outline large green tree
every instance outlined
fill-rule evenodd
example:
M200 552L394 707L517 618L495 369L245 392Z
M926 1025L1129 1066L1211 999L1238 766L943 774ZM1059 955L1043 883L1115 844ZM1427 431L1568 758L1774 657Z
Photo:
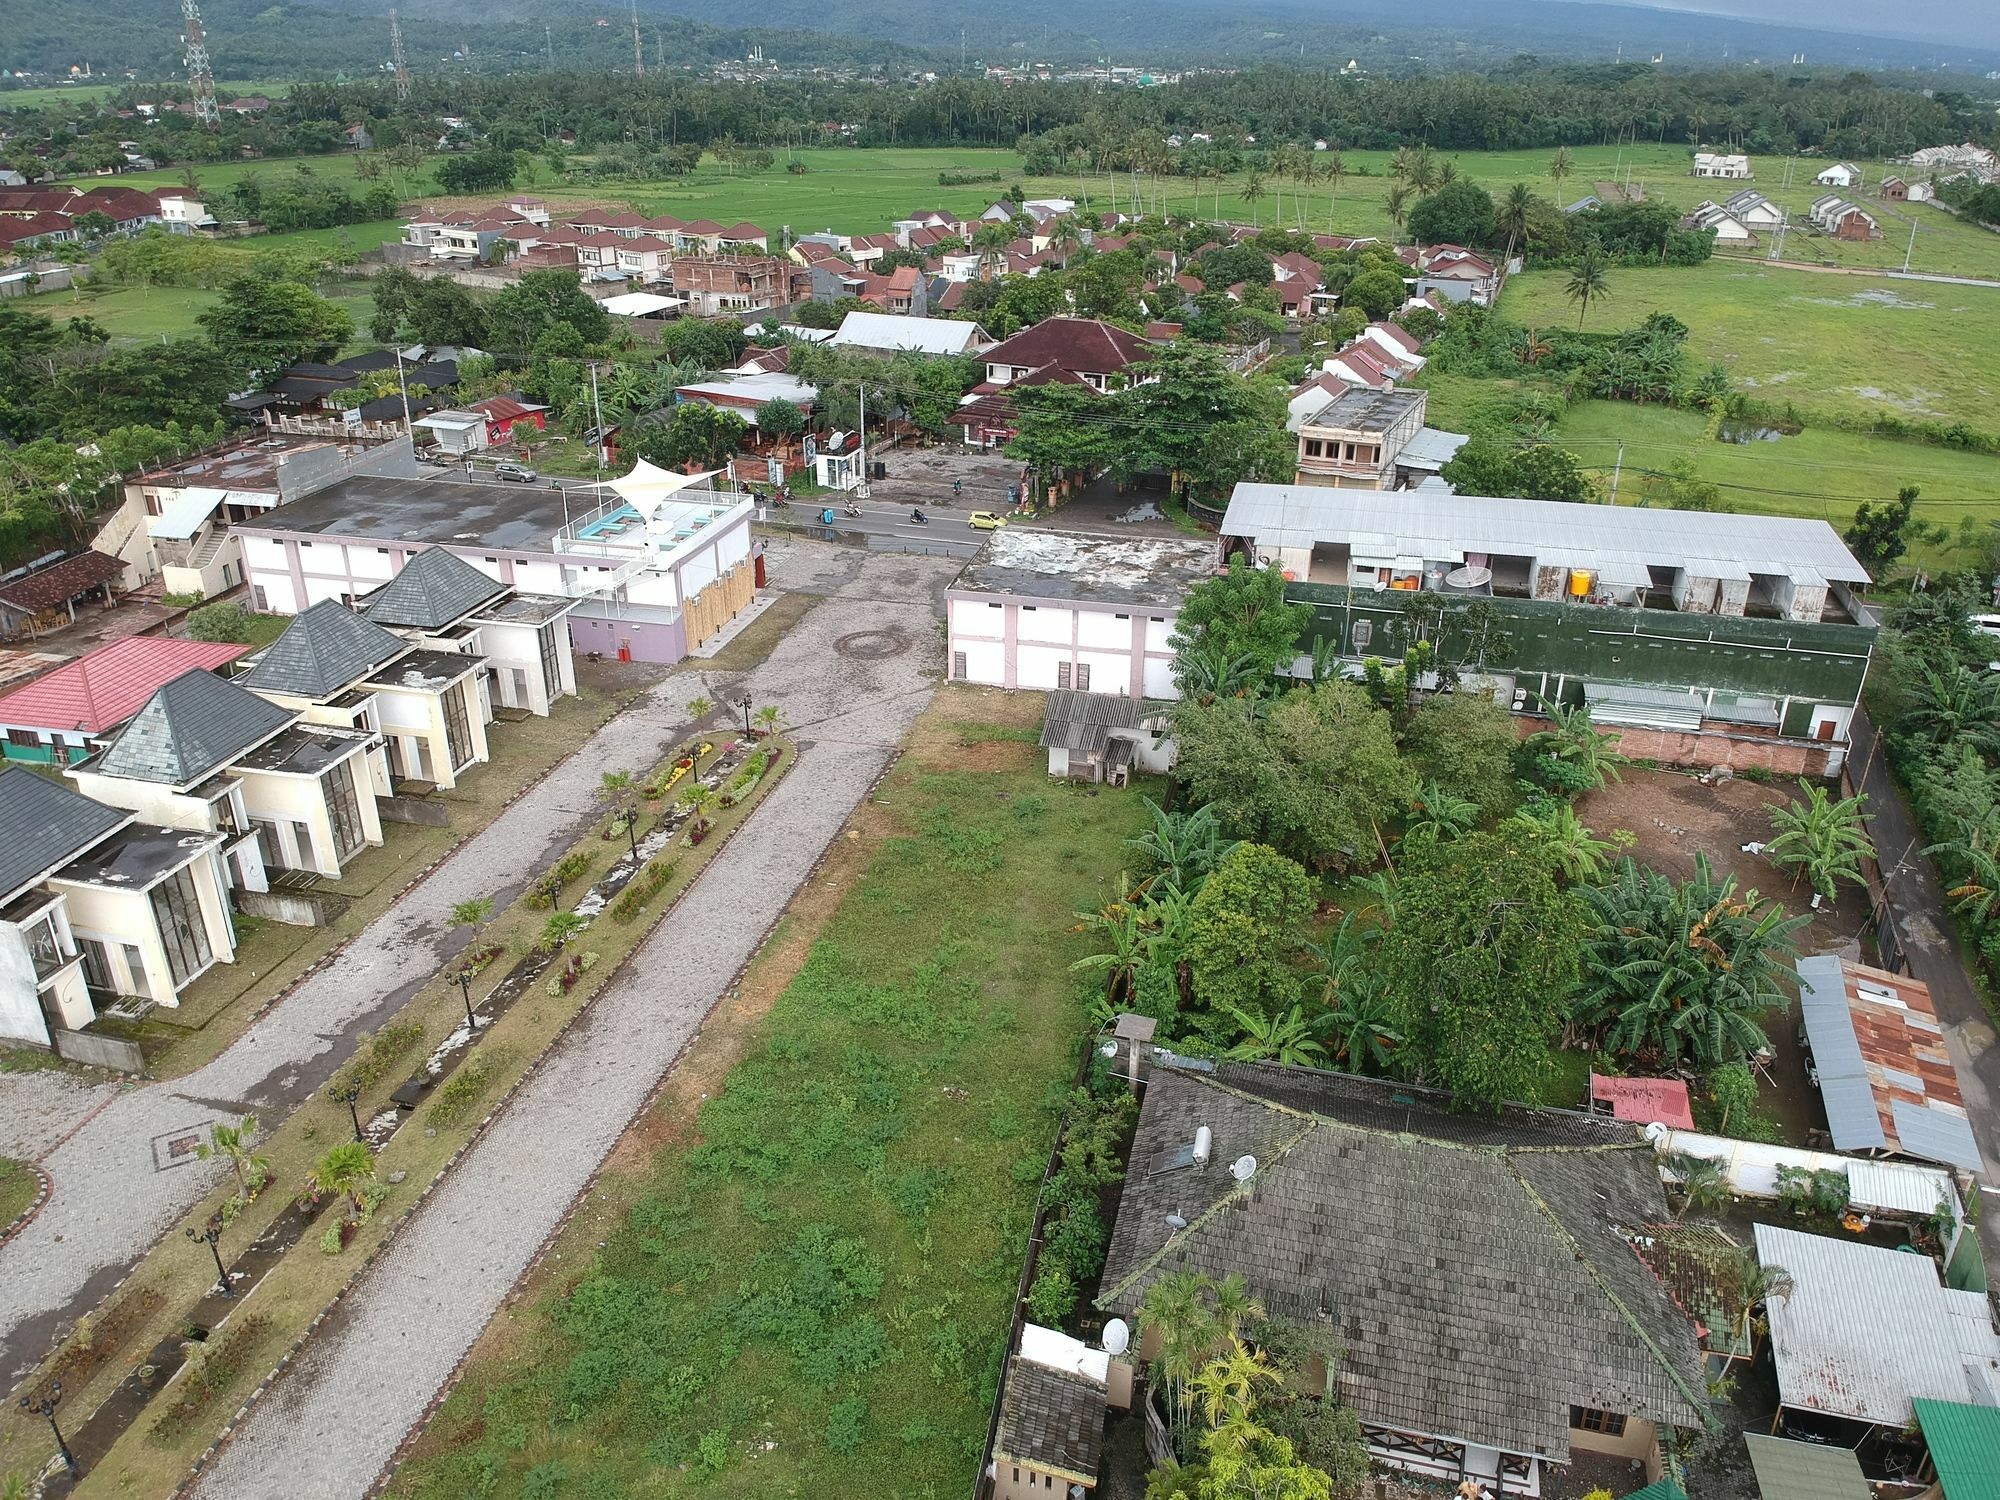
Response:
M1421 200L1410 212L1407 223L1409 232L1419 245L1455 244L1472 247L1484 247L1495 240L1495 206L1490 194L1471 180L1460 178L1442 187L1435 193Z
M1445 1089L1467 1103L1488 1106L1535 1097L1582 967L1585 915L1576 897L1561 888L1549 863L1533 848L1499 834L1476 833L1406 854L1396 884L1393 913L1380 950L1380 965L1405 1062L1422 1081Z
M1195 1003L1211 1010L1269 1016L1280 1014L1298 1001L1302 982L1301 962L1316 904L1314 884L1298 863L1265 845L1240 842L1222 858L1193 901L1188 924L1186 950Z
M1412 714L1402 736L1404 753L1418 776L1476 804L1488 820L1506 814L1518 801L1513 758L1519 742L1514 719L1485 693L1462 692L1430 696Z
M610 334L610 320L601 303L584 291L577 273L552 268L525 272L516 283L496 294L486 306L487 324L495 351L521 356L536 351L552 328L562 327L572 331L581 348L603 343Z
M748 424L736 413L693 401L679 403L665 419L640 425L635 446L640 456L659 466L676 469L691 463L702 469L720 468L735 452L750 429Z
M1309 606L1285 601L1283 574L1273 568L1258 568L1240 552L1232 557L1226 573L1194 586L1181 606L1170 642L1177 654L1176 677L1179 682L1184 674L1180 658L1196 652L1216 654L1226 659L1249 657L1266 678L1281 664L1288 664L1301 652L1301 639L1313 616Z
M299 361L324 361L332 358L355 332L348 311L269 264L262 264L226 284L218 301L197 315L197 322L217 346L229 350L252 367L269 374Z

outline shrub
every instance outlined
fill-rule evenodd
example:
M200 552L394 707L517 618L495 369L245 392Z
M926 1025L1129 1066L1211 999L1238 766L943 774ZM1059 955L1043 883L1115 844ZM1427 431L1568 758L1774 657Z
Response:
M175 1441L214 1398L225 1392L248 1367L252 1357L272 1326L269 1319L255 1314L243 1315L219 1338L191 1349L183 1378L176 1384L177 1398L156 1420L151 1430L152 1437L164 1442Z
M190 609L201 604L206 596L200 591L187 593L162 593L161 598L162 605L170 609Z
M591 864L591 857L586 851L576 851L561 858L534 884L529 893L529 904L537 908L553 907L561 891L571 886L587 873Z
M350 1085L366 1090L381 1080L391 1065L423 1040L424 1028L420 1022L407 1020L393 1022L371 1037L365 1037L355 1056L335 1080L335 1088L342 1091Z
M675 873L676 865L673 860L657 858L649 862L631 879L610 908L613 918L620 921L631 921L645 908L645 904L660 891Z
M512 1049L488 1045L475 1050L439 1089L430 1106L430 1121L433 1126L443 1127L458 1123L469 1115L472 1109L512 1057Z
M220 602L194 610L187 618L188 634L196 641L247 644L251 639L248 616L240 606L232 602Z
M1039 1272L1027 1295L1026 1306L1028 1315L1036 1324L1057 1329L1074 1310L1077 1300L1076 1284L1065 1271L1054 1266Z
M321 1252L327 1255L338 1255L344 1247L343 1236L344 1220L329 1225L319 1238L318 1245Z

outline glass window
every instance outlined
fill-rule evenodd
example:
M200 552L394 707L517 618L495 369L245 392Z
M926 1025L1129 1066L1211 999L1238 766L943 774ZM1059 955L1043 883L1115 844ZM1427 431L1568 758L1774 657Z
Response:
M1570 1425L1573 1429L1604 1434L1615 1437L1624 1435L1627 1420L1624 1414L1572 1406L1570 1417Z
M331 820L336 850L343 863L366 843L365 831L359 808L350 759L342 761L333 767L323 779L323 786Z
M43 915L23 932L37 976L45 978L61 967L65 960L56 932L52 915Z
M177 988L207 965L212 957L209 935L202 912L194 866L190 865L182 868L151 891L150 896L155 922L167 955L171 973Z
M7 732L8 742L18 746L39 748L42 744L41 735L36 730L17 728L10 728Z
M265 819L256 819L254 825L263 864L267 871L283 870L288 866L283 854L276 823Z
M450 762L454 773L472 763L473 756L465 696L465 684L461 681L448 689L442 698Z
M557 638L557 632L562 626L560 620L540 627L537 634L544 689L549 699L553 700L560 690L561 677Z
M110 995L116 993L116 986L112 978L108 952L100 940L86 937L80 940L80 947L83 959L83 970L87 988L94 995Z

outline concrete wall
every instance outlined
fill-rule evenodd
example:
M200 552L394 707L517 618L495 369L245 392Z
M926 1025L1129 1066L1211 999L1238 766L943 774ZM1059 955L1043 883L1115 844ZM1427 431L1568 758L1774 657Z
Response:
M70 1030L57 1030L52 1035L55 1051L62 1057L73 1062L112 1069L133 1074L143 1074L145 1070L143 1053L136 1044L109 1036Z
M580 652L598 651L607 659L618 659L622 647L632 660L666 664L678 662L687 656L683 626L679 619L664 622L593 615L587 604L569 616L570 635L575 649Z
M0 1038L30 1042L37 1045L49 1045L48 1029L38 1001L39 981L22 932L12 922L0 922Z
M1078 668L1089 667L1088 691L1138 697L1173 697L1172 653L1166 642L1174 629L1175 611L1165 607L1091 605L1064 600L999 599L954 593L947 598L950 668L957 679L1001 687L1046 690L1058 688L1060 666L1069 664L1069 685L1081 687ZM963 676L957 676L957 659L961 653L966 661Z
M1625 1459L1642 1464L1647 1482L1657 1480L1664 1470L1655 1423L1639 1417L1628 1417L1623 1434L1615 1437L1604 1433L1570 1428L1569 1439L1572 1449Z
M1664 766L1705 769L1721 765L1739 771L1756 768L1787 776L1825 776L1837 774L1844 759L1845 745L1731 733L1721 730L1677 731L1612 725L1602 726L1619 736L1618 751L1630 758L1655 761ZM1548 720L1530 715L1516 715L1523 735L1550 727Z
M159 575L161 570L152 539L147 529L148 516L142 491L134 487L126 490L124 499L103 521L90 543L92 549L118 558L126 566L116 583L121 590L135 588Z
M252 821L275 823L279 842L287 857L287 868L307 870L335 879L341 871L324 777L242 770L243 802ZM384 840L365 749L344 760L352 773L365 846L379 846ZM301 824L309 841L303 848L297 843Z
M320 927L328 925L335 914L327 904L316 897L290 891L271 891L262 893L242 892L237 893L237 906L244 914L293 926Z

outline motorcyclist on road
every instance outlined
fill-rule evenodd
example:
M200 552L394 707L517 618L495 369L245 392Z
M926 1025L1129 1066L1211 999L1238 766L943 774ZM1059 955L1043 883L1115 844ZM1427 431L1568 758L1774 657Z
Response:
M927 518L920 509L913 509L911 515L912 521L919 524L927 524Z

